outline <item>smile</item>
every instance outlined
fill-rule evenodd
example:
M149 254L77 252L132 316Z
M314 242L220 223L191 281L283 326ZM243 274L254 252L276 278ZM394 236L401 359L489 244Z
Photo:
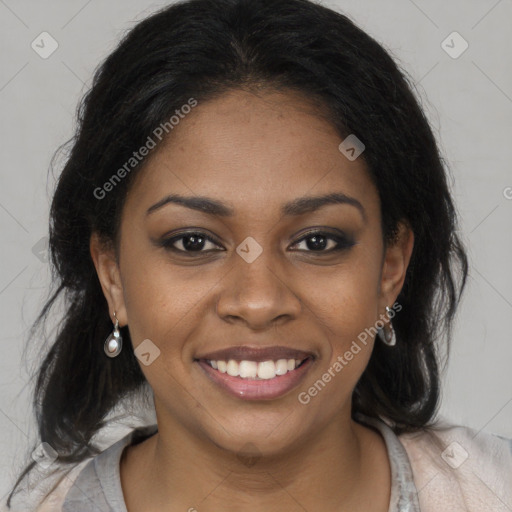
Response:
M280 359L276 361L271 360L260 362L245 360L240 361L230 360L227 362L222 360L216 361L206 360L211 367L222 373L226 373L231 376L236 377L255 379L271 379L280 375L284 375L289 371L295 370L302 362L302 360L288 359Z
M195 361L209 379L230 395L238 398L254 400L267 400L279 398L298 386L314 362L311 356L304 359L283 359L263 361L258 362L249 360L236 361L232 359L227 361L201 359Z

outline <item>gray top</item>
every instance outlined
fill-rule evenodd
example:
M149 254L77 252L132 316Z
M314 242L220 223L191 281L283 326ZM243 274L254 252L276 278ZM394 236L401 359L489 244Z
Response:
M142 441L157 432L157 424L136 429L92 459L85 466L66 495L61 512L127 512L122 490L120 476L120 459L125 447ZM386 445L390 462L392 482L389 512L420 512L416 487L414 483L411 465L406 450L391 428L382 421L359 415L358 421L376 429L382 434Z

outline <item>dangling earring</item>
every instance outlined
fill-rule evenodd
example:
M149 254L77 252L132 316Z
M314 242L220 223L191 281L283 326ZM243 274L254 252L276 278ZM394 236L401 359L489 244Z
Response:
M119 324L118 320L116 316L116 312L114 310L114 316L116 320L113 332L107 337L104 343L104 350L107 356L113 358L119 355L122 349L122 337L119 330Z
M392 346L396 345L396 335L390 319L389 321L387 330L383 328L377 328L377 333L380 338L384 344L388 346ZM386 308L386 312L389 314L391 310L387 305Z

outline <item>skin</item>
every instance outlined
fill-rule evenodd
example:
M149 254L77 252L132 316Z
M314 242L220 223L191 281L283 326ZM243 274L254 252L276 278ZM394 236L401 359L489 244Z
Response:
M397 242L383 250L379 196L361 157L351 162L337 148L343 139L306 99L291 93L266 91L257 93L235 90L195 107L154 152L132 185L123 208L119 242L119 259L93 235L89 247L111 314L115 310L121 326L128 325L134 348L149 338L162 352L149 366L140 365L153 390L159 432L144 442L125 449L120 466L123 491L129 512L184 511L268 512L273 511L388 511L392 478L384 438L376 431L351 420L351 394L366 366L375 342L373 338L306 406L298 402L298 394L313 385L347 351L360 332L371 326L394 304L403 285L413 246L413 232L402 223ZM255 402L230 396L210 381L194 359L197 355L240 344L260 346L284 345L313 352L317 357L301 385L278 399ZM335 191L356 198L364 208L366 220L357 208L349 204L332 204L296 217L282 217L281 204L303 196L327 194ZM146 210L171 193L215 198L235 208L233 218L221 218L170 203L147 215ZM187 254L170 251L154 242L192 228L215 238ZM327 238L327 247L317 249L304 234L315 227L336 235L338 229L353 238L354 246L328 254L335 241ZM236 247L250 235L264 250L256 260L249 264L237 254ZM259 457L254 464L241 456L249 442ZM177 239L173 246L184 251L187 239Z

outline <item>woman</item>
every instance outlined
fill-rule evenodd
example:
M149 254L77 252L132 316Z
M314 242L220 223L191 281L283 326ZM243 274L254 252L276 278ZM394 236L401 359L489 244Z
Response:
M60 294L65 294L67 309L59 331L40 368L35 399L41 446L10 496L11 510L26 509L30 499L42 511L246 511L299 510L374 511L505 510L512 505L511 440L435 421L439 397L439 338L446 344L468 271L465 250L457 235L456 212L435 138L406 78L383 48L344 16L307 0L193 0L172 5L138 24L101 66L80 108L79 128L52 202L50 248L58 286L40 315L42 321ZM157 423L133 431L100 453L96 439L114 409L149 386ZM34 471L47 482L40 492L15 493Z

